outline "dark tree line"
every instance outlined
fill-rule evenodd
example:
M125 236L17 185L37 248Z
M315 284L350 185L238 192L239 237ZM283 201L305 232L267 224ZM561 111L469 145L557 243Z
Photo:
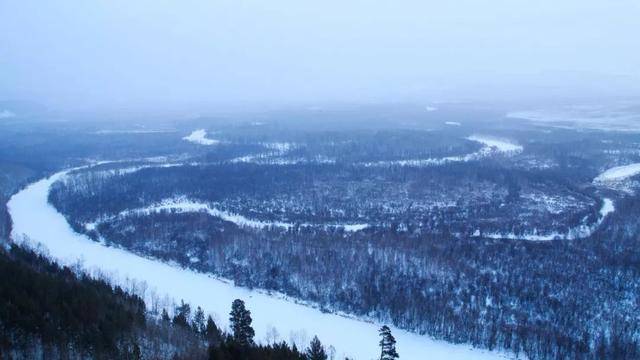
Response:
M157 359L262 360L328 360L327 352L318 338L314 337L308 348L302 351L284 342L269 344L255 344L250 312L239 298L232 303L230 315L231 333L224 333L199 306L193 312L190 304L182 302L173 309L173 316L164 308L159 316L149 312L141 299L103 281L93 279L61 266L26 248L10 245L8 250L0 250L0 311L0 359L29 359L36 358L59 359L124 359L128 360ZM393 338L387 328L383 338Z
M36 350L57 353L62 357L72 354L80 356L107 357L131 357L138 344L135 338L135 330L144 329L146 322L145 303L138 296L129 295L118 287L113 288L105 282L77 275L69 268L59 266L28 250L12 246L9 252L1 251L0 260L0 348L4 352Z

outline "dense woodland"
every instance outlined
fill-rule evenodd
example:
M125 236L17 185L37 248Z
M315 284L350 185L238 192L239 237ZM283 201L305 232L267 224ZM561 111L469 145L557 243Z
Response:
M178 166L167 168L146 168L136 172L94 169L84 170L55 184L50 196L51 201L76 224L89 223L101 218L112 216L129 209L136 209L179 197L210 204L215 208L261 221L275 221L297 224L325 225L363 223L375 227L392 228L414 233L470 235L477 231L519 234L534 228L541 233L565 233L574 226L596 223L600 204L593 187L578 186L566 174L552 170L528 171L504 168L497 161L420 168L396 166L387 168L372 168L347 164L298 164L285 166L246 164L227 164Z
M399 326L455 342L467 342L481 347L506 349L525 353L532 358L598 357L602 354L635 355L638 348L634 334L638 333L637 303L639 260L637 256L629 256L638 245L637 238L629 238L613 251L611 241L601 236L583 241L540 243L432 237L410 237L394 234L363 234L346 238L342 233L286 232L269 232L257 234L240 230L204 214L171 214L165 213L141 218L131 217L117 224L104 224L99 231L110 241L142 254L150 254L163 260L177 260L185 266L213 272L232 279L242 286L266 288L311 301L328 310L342 310L391 322ZM629 213L640 214L636 204L629 203Z
M244 308L244 303L239 299L230 305L230 320L234 325L230 334L220 330L210 316L206 316L200 308L192 309L189 304L182 303L171 310L172 317L165 308L159 315L147 310L142 299L104 281L90 278L75 269L59 266L42 256L26 248L7 244L0 252L0 275L3 280L0 284L0 359L119 359L134 360L147 359L198 360L327 360L330 356L318 339L314 338L307 348L300 350L283 342L270 344L256 344L253 339L250 311Z
M446 120L463 122L461 129L420 125L421 115L396 109L384 112L384 118L402 117L404 130L390 129L376 112L364 113L350 109L329 114L285 113L266 119L254 116L238 121L204 119L188 123L188 129L206 126L222 143L211 149L181 141L186 128L167 126L169 132L133 134L102 132L102 122L85 126L28 124L5 126L0 134L0 240L7 238L11 227L5 204L11 195L28 183L58 170L98 160L128 160L84 170L55 185L50 200L66 216L74 228L108 244L233 279L238 285L280 291L328 311L339 310L389 323L441 339L492 349L502 349L533 358L635 359L640 357L640 257L638 253L640 234L639 178L624 184L623 191L595 187L590 181L605 168L640 161L640 146L634 136L557 130L546 132L494 120L492 113L474 112L477 116L491 118L491 129L481 120L467 125L468 110L450 111ZM87 278L75 270L58 266L28 250L9 246L0 256L2 287L2 352L16 358L31 358L45 350L60 357L141 358L282 359L312 358L307 349L294 349L285 344L240 346L234 336L202 323L199 312L182 304L164 314L149 311L139 298L103 281ZM157 213L110 217L115 214L181 196L260 220L318 224L368 223L372 226L355 234L321 226L295 226L288 230L243 228L203 213ZM507 137L524 145L524 153L511 157L497 156L467 163L422 168L361 166L365 162L461 155L478 149L478 144L463 139L477 131ZM486 239L469 235L479 228L482 232L505 231L517 234L532 227L561 232L579 223L595 223L603 196L615 199L616 210L589 239L537 242ZM158 162L192 164L180 167L117 171ZM88 323L82 310L88 305L100 310ZM304 119L309 125L305 128L273 117ZM93 232L83 226L106 216ZM433 209L432 202L454 203L454 207ZM553 206L535 200L545 196L553 200ZM289 143L286 153L273 144Z
M576 241L535 242L479 239L445 232L399 231L399 226L377 227L354 233L310 227L295 227L289 230L274 228L259 231L240 227L203 213L173 213L169 211L147 214L131 214L103 221L89 235L115 245L164 260L175 260L187 267L212 272L234 280L238 285L273 290L308 301L328 311L339 310L392 323L401 327L443 339L493 349L504 349L533 358L634 358L640 354L637 339L640 323L637 318L640 283L638 279L639 263L633 255L640 233L632 220L640 213L636 197L621 197L616 204L618 210L593 237ZM233 182L221 186L197 187L217 181L213 170L190 167L198 176L181 175L181 168L147 169L125 175L117 182L118 176L94 177L85 173L55 186L50 199L66 214L77 231L84 231L83 222L69 214L76 214L85 221L101 215L105 208L116 213L129 207L126 201L133 201L135 208L163 198L171 188L177 194L193 185L192 193L207 198L211 196L237 196ZM263 178L273 179L277 189L287 190L283 169L270 175L268 168L250 166L251 178L258 177L250 186L256 198L260 198ZM228 166L220 178L238 180L233 166ZM101 204L84 211L86 202ZM417 171L399 169L402 177ZM446 166L441 171L462 171ZM306 170L293 172L301 176ZM577 212L575 219L585 216Z

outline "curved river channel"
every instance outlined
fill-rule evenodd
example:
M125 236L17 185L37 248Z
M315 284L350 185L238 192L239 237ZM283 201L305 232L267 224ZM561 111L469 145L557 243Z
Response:
M330 345L335 349L336 359L342 359L346 356L357 359L375 359L379 357L378 334L379 323L373 323L341 315L324 313L314 307L298 303L281 295L234 286L233 282L185 269L175 265L143 257L119 248L108 247L72 230L64 216L47 202L50 185L67 173L62 171L32 184L13 196L7 205L13 221L13 238L16 242L25 241L43 247L51 257L66 265L80 264L89 272L107 274L113 283L125 286L132 283L131 279L145 284L147 290L143 295L149 305L153 301L151 293L172 299L178 302L183 299L194 307L200 306L214 317L219 326L228 328L228 314L232 301L237 298L243 299L251 311L257 341L262 342L274 339L297 342L298 348L305 348L312 337L316 334L326 347ZM398 329L391 328L397 340L397 349L402 359L492 359L509 357L505 354L475 349L468 345L455 345Z

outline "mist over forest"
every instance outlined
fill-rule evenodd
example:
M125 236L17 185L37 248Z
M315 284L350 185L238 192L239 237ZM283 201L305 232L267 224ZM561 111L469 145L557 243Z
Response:
M302 2L216 1L0 1L0 279L0 359L218 359L223 360L432 359L640 359L640 55L640 4L633 1L457 1Z

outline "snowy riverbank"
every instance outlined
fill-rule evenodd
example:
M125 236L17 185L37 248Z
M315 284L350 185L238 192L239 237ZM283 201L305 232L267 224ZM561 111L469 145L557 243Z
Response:
M96 269L108 274L116 282L124 282L126 278L143 281L158 294L167 295L177 300L182 299L194 305L198 305L215 315L220 326L227 327L227 315L232 301L237 298L244 299L252 313L257 340L264 341L269 334L273 335L273 327L280 334L278 339L289 341L295 339L303 347L316 333L325 344L334 346L337 356L348 355L357 359L374 359L378 357L378 340L377 328L381 325L338 315L324 313L312 307L298 304L281 296L234 286L233 284L206 274L198 273L158 261L138 256L122 249L104 246L72 230L64 217L47 202L50 185L65 174L61 172L49 178L41 180L27 187L12 197L8 205L13 222L13 238L18 240L26 236L33 242L42 244L52 257L66 264L73 264L81 261L86 269ZM468 345L455 345L393 328L398 344L398 351L403 359L486 359L505 358L504 354L475 349Z
M265 229L273 227L288 229L295 228L296 224L278 221L262 221L248 218L239 214L229 212L220 210L205 203L194 201L184 198L177 198L173 199L167 199L157 204L138 209L126 210L112 217L104 219L100 219L85 225L86 230L92 230L96 228L99 223L116 218L122 218L131 215L147 215L164 211L180 213L204 212L210 215L235 224L236 226L257 229ZM346 232L354 232L362 230L368 227L368 224L316 224L304 223L297 225L301 227L323 227L326 229L342 229Z
M480 237L496 239L527 240L532 241L549 241L557 239L562 240L573 240L586 238L590 236L600 227L606 216L615 211L615 207L613 202L610 198L603 199L603 204L599 212L599 216L597 221L591 225L585 224L581 224L572 228L568 231L564 233L555 232L544 234L539 234L535 228L534 231L522 234L506 233L487 233L481 234L478 230L474 236Z
M381 161L364 163L363 165L367 167L377 167L400 166L418 167L435 166L451 163L475 161L494 155L512 156L520 153L524 150L521 145L505 140L488 136L478 135L471 135L465 139L476 142L484 145L478 151L464 155L456 156L451 156L439 158L417 159L386 161Z
M607 170L602 173L594 179L594 183L606 183L611 182L622 181L629 178L634 176L640 174L640 163L634 163L627 165L614 167Z

